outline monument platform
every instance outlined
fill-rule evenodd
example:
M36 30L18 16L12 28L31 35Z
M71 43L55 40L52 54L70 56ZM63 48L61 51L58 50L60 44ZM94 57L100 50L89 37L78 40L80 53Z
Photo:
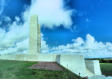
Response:
M83 56L81 55L73 55L59 54L61 55L57 54L39 54L35 55L31 54L33 55L29 54L21 54L15 55L17 54L13 55L15 54L10 55L12 54L8 54L4 55L1 55L0 58L2 60L9 60L24 61L31 61L44 62L49 63L56 62L62 66L63 67L78 75L80 75L82 77L90 77L94 75L101 75L101 72L99 62L98 60L85 60Z

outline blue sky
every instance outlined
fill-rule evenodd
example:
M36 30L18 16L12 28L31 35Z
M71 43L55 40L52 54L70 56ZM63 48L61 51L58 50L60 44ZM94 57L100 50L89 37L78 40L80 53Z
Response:
M30 5L30 1L26 0L14 0L12 3L12 0L6 0L8 1L3 0L5 1L4 10L2 14L2 15L6 16L10 16L12 19L16 16L20 16L21 15L21 11L22 13L25 9L25 5Z
M112 0L63 0L63 9L59 7L62 6L61 2L62 0L57 0L54 2L51 0L51 2L47 2L50 0L45 0L45 2L42 0L35 0L37 5L36 6L31 5L31 0L14 0L12 3L12 0L1 0L0 5L0 9L2 12L0 15L0 31L1 33L0 40L4 41L4 40L1 39L7 39L1 44L0 42L0 47L6 49L7 47L8 46L4 46L3 44L8 42L9 44L13 41L9 41L7 40L9 39L13 39L14 42L8 48L11 50L10 48L17 48L19 42L22 42L19 45L19 47L23 47L21 46L20 45L24 42L24 38L26 38L27 40L28 33L23 34L19 33L18 28L26 32L26 27L27 29L28 25L24 26L25 23L29 24L27 23L29 22L24 22L24 18L25 19L22 14L24 14L30 7L31 9L30 13L31 12L38 14L40 18L40 24L44 24L45 25L41 25L41 31L43 35L42 38L44 40L43 44L46 48L47 50L47 44L49 48L50 47L56 47L60 49L61 46L63 49L67 48L71 50L71 47L78 44L79 45L78 47L82 46L82 49L86 49L87 47L91 47L90 44L93 44L93 48L98 47L98 49L103 48L109 52L112 46L111 41L112 43L112 31L111 33L112 25ZM16 26L13 26L13 22L15 22L16 20ZM19 36L16 35L16 30L17 32L17 33ZM53 6L53 8L52 8L49 6ZM2 3L4 3L5 2L4 6ZM5 34L5 38L4 38L4 34ZM73 52L76 50L72 50ZM57 51L59 50L54 49ZM72 14L69 13L72 12ZM23 29L21 28L22 26L23 28ZM48 5L46 6L43 5ZM48 14L53 14L51 15ZM17 18L14 17L19 17ZM2 10L3 8L3 12ZM14 33L15 31L15 35Z
M46 38L49 37L49 39L47 39L46 40L48 41L49 44L51 41L52 40L53 43L54 41L53 45L54 44L56 40L58 44L62 44L64 43L71 42L71 39L78 38L76 37L81 37L85 38L86 34L88 34L88 33L95 37L96 40L99 41L107 42L107 41L111 42L112 40L112 11L111 12L112 8L112 0L70 0L67 4L66 2L66 6L69 6L70 9L77 10L73 13L72 18L73 18L72 22L73 20L72 32L71 30L63 29L63 27L56 28L55 30L45 30L49 33L44 35ZM53 35L54 33L57 37L53 37ZM57 38L58 36L60 38ZM51 39L51 40L48 40L50 39ZM62 40L64 41L61 41Z
M84 27L84 30L88 33L89 33L94 36L95 36L96 40L101 41L105 41L103 42L107 41L111 41L112 39L112 31L111 33L112 25L112 21L111 23L112 19L112 10L111 12L112 8L112 1L110 0L84 0L86 1L81 0L77 0L76 3L76 5L75 6L79 14L77 14L79 19L78 25L83 29Z

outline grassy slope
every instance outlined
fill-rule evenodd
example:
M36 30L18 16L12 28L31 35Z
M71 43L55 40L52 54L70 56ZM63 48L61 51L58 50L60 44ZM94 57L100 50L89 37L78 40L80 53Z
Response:
M112 63L101 63L100 66L101 66L102 74L106 75L107 76L112 76Z
M82 79L72 73L66 70L62 71L54 71L40 70L34 70L28 69L29 65L30 67L31 65L37 63L35 62L26 62L14 61L10 61L0 60L0 79Z

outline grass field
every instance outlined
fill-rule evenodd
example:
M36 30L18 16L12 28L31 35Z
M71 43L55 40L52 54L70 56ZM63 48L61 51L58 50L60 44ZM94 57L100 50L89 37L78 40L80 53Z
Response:
M14 61L0 60L0 79L83 79L81 78L78 76L77 76L70 72L65 69L64 71L56 71L40 70L34 70L27 68L29 67L38 62L26 62ZM112 76L112 63L102 63L100 64L102 72L102 73L107 76Z
M112 76L112 63L101 63L100 66L101 66L102 74L106 75L107 76Z
M36 63L37 62L26 62L14 61L10 61L0 60L0 79L82 79L78 76L77 76L70 72L66 70L62 71L55 71L41 70L34 70L27 68L30 66Z

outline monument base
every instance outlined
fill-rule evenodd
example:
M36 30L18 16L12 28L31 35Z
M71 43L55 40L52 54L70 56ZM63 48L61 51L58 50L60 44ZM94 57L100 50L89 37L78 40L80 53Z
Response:
M81 55L71 55L59 54L61 55L57 54L7 54L5 55L0 55L0 59L3 60L10 60L25 61L34 61L49 62L56 62L65 68L78 75L82 77L89 77L95 75L101 75L101 72L99 62L98 60L85 60L83 56Z

